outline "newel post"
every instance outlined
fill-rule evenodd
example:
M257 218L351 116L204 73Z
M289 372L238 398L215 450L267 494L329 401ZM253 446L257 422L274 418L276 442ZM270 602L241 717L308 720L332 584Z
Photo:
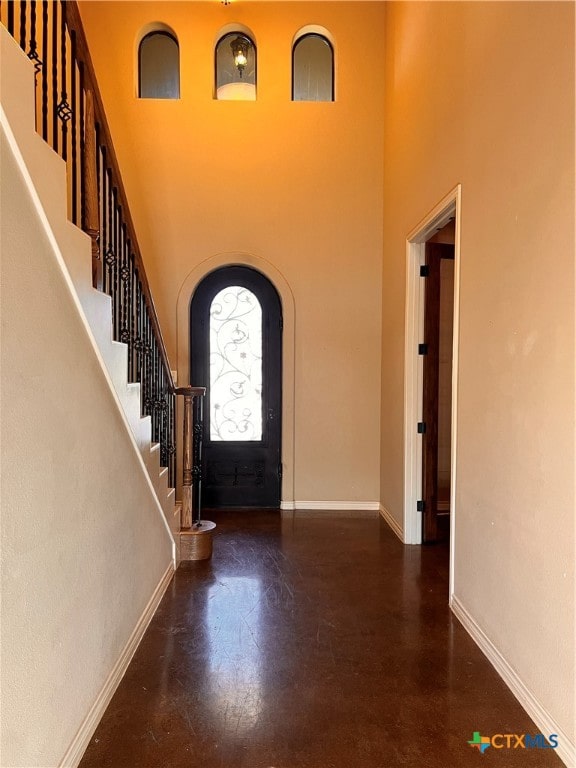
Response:
M202 433L203 429L202 420L203 415L202 404L206 389L201 387L181 387L176 389L176 394L184 397L183 435L183 471L182 494L182 513L181 526L184 530L192 528L194 516L194 523L199 522L201 518L201 467Z
M96 130L94 103L94 98L91 90L87 89L85 93L85 125L83 167L84 173L84 230L92 239L92 267L93 287L102 290L103 273L99 242L100 232L98 188Z
M201 519L201 509L203 414L203 400L206 390L202 387L180 387L175 390L176 394L184 396L183 437L183 467L181 531L180 536L181 560L198 560L209 559L212 554L212 533L216 526L213 522Z

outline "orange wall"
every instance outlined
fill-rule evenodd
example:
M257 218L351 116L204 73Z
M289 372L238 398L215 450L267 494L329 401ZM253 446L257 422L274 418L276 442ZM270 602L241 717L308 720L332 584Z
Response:
M246 252L266 261L282 274L293 292L295 308L295 422L294 467L295 499L377 501L379 494L379 447L382 221L382 130L384 93L382 48L385 5L345 3L239 3L224 7L219 3L81 2L81 11L143 253L174 368L186 368L176 357L176 303L187 276L205 260L225 252ZM292 103L290 99L291 42L297 30L308 24L321 24L332 34L336 52L336 103ZM172 102L135 99L135 61L140 29L154 20L166 23L178 33L181 50L181 100ZM258 46L258 100L254 103L213 101L213 47L221 29L233 21L252 29Z
M455 549L454 596L544 710L574 741L574 44L574 4L549 2L407 2L387 5L382 384L382 496L384 504L402 525L404 326L407 236L458 182L462 191L457 454L455 527L452 532Z

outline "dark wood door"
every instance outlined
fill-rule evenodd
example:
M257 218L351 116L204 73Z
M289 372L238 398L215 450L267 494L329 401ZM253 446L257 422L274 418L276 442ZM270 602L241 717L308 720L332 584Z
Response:
M264 275L248 267L234 266L223 268L209 274L196 289L191 306L191 364L190 381L207 389L204 413L204 434L202 467L203 506L207 508L248 507L278 507L280 503L281 483L281 396L282 316L280 299L274 287Z
M423 369L422 450L422 489L424 506L423 515L423 542L428 543L436 541L446 536L448 519L444 525L439 526L438 501L439 394L440 350L440 309L441 259L454 259L454 245L427 243L425 253L427 272L425 279L424 339L425 349Z

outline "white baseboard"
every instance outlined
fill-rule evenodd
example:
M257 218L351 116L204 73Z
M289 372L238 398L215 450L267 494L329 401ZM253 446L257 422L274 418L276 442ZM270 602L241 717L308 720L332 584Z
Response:
M528 714L534 721L541 733L545 735L558 734L558 746L555 751L568 768L576 768L576 745L571 741L569 736L561 729L550 714L527 687L513 668L496 647L459 600L453 595L450 602L450 607L455 615L485 655Z
M402 528L388 510L380 503L379 508L380 514L386 522L403 544L404 542L404 536Z
M59 768L76 768L89 744L90 740L126 670L174 574L174 564L170 563L145 608L130 637L91 708L59 765Z
M295 501L282 501L280 506L281 510L331 511L370 511L379 512L379 502L375 501L366 501L362 502L354 501L316 501L299 500Z

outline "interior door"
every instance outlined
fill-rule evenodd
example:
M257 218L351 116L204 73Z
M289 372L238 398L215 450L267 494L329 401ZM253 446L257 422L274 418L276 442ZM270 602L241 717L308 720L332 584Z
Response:
M206 386L202 467L203 506L209 508L244 507L278 507L280 503L281 483L281 396L282 318L280 299L274 287L264 275L248 267L232 266L213 271L198 286L191 303L191 367L190 380L196 386Z
M426 244L425 255L426 270L425 281L424 344L423 369L423 398L422 421L420 428L422 435L422 456L423 460L422 475L423 517L423 542L433 542L445 537L448 532L446 525L439 526L438 476L439 420L440 335L441 259L454 259L454 245L430 243Z

